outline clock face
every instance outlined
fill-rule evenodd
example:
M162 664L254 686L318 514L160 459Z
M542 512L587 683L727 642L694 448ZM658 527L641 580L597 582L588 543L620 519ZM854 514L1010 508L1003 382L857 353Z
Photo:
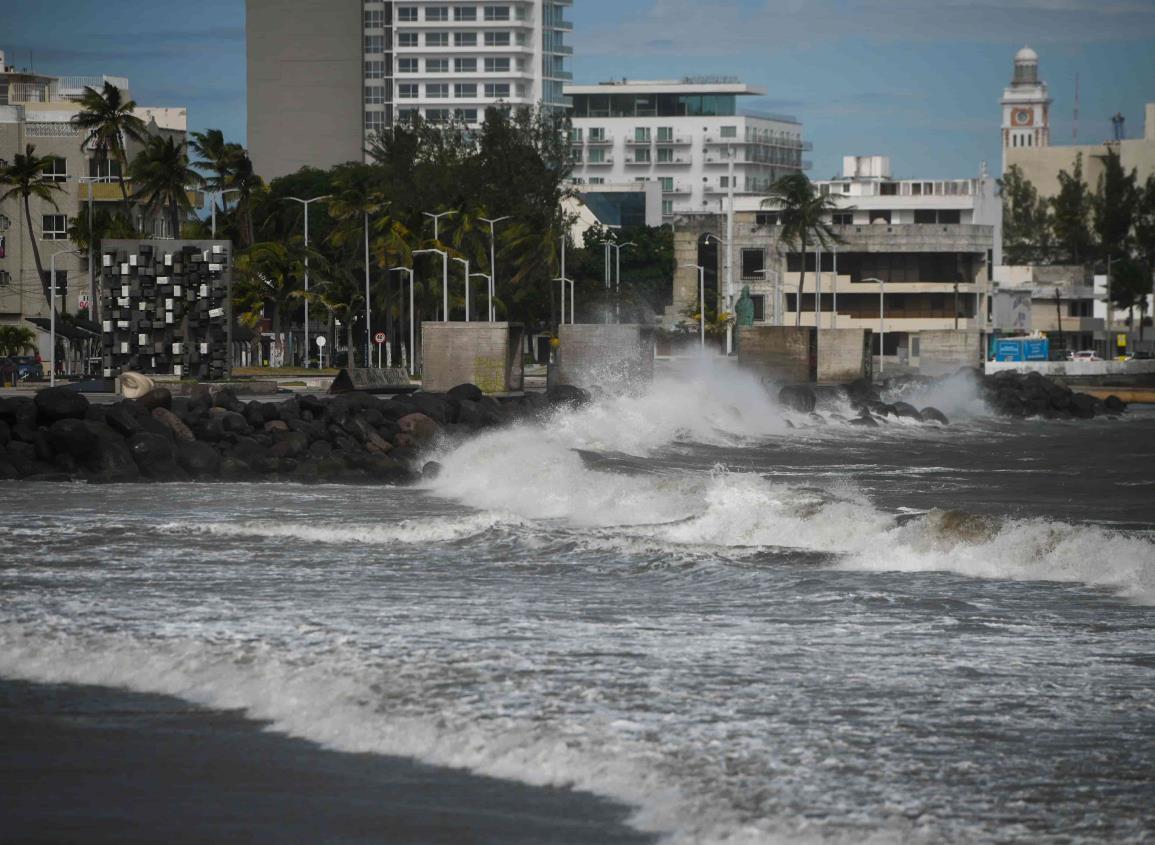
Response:
M1015 124L1020 126L1029 125L1032 121L1032 112L1027 109L1016 109L1013 114L1013 120Z

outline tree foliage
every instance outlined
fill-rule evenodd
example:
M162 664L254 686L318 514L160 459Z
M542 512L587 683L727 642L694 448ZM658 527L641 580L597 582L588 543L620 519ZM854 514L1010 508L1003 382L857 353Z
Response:
M1092 198L1083 177L1081 152L1076 157L1072 173L1062 170L1058 174L1060 190L1051 203L1055 254L1060 264L1082 264L1094 259L1094 244L1090 226L1091 218Z
M16 197L21 201L25 217L26 227L32 248L35 265L45 299L50 308L55 308L51 291L51 284L44 269L37 238L33 226L30 208L30 200L33 196L57 209L56 196L64 191L57 182L44 180L44 174L54 164L51 156L37 156L34 145L27 144L24 153L15 155L12 163L0 168L0 187L8 187L0 196L0 202Z
M1051 254L1051 221L1049 205L1045 199L1039 197L1037 190L1023 175L1019 165L1012 165L998 182L1003 208L1003 254L1005 263L1014 265L1035 264L1045 262Z

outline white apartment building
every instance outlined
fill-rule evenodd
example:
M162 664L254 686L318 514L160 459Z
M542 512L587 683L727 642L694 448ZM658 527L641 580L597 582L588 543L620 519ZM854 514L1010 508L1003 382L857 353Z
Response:
M562 85L572 76L565 67L573 49L564 42L573 25L563 16L573 0L500 0L488 2L453 2L442 0L247 0L248 106L250 153L258 172L267 179L293 172L305 165L323 168L361 158L367 137L415 114L434 124L456 119L475 126L490 105L567 107Z
M565 85L564 92L572 102L572 181L579 185L619 184L651 180L661 183L663 216L720 211L732 187L735 198L763 196L778 178L810 167L801 154L811 146L802 140L802 124L789 117L738 111L740 97L764 94L762 90L730 78L686 78L680 81L613 81L590 85Z

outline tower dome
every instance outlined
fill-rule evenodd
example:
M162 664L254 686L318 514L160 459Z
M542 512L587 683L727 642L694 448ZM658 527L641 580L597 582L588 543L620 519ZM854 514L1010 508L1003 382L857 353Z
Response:
M1037 53L1028 46L1024 46L1015 54L1013 84L1018 85L1032 85L1038 83L1038 68L1039 58Z

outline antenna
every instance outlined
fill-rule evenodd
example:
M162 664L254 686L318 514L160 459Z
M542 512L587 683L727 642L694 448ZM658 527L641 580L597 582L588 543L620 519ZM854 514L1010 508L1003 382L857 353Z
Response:
M1075 79L1074 110L1073 129L1073 142L1077 144L1078 140L1079 109L1080 103L1080 93L1079 74L1076 70Z
M1114 131L1114 141L1122 141L1125 137L1125 126L1124 128L1125 118L1120 112L1111 118Z

